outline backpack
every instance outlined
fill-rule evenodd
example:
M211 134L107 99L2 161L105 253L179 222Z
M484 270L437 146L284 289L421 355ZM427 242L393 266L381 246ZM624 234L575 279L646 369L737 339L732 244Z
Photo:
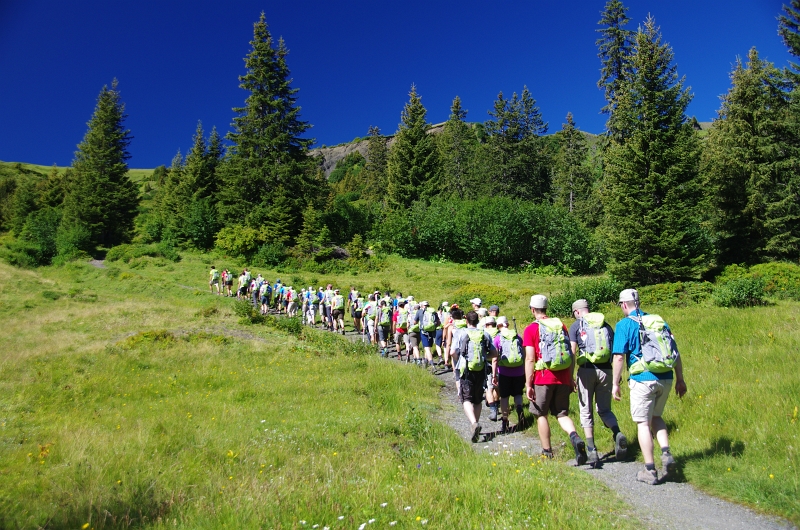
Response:
M519 336L514 332L506 328L499 331L500 339L499 365L505 367L518 367L523 365L524 361L524 351Z
M409 332L414 332L416 333L420 331L419 311L413 311L413 316L410 312L409 319L409 323L411 324L409 328Z
M408 311L405 309L398 309L398 315L396 323L396 329L405 329L408 319Z
M375 316L375 311L376 307L374 301L370 301L364 306L364 311L366 315L367 320L371 321L374 320Z
M390 316L391 312L389 308L388 307L384 307L381 311L379 325L384 326L389 326L391 322L391 318Z
M459 364L461 371L461 378L465 373L465 369L472 371L484 371L486 351L485 338L484 331L476 329L465 329L469 340L468 342L465 362L459 360Z
M424 312L421 325L421 329L426 332L433 332L439 327L440 323L439 318L434 309L429 309Z
M629 372L633 375L647 371L654 373L664 373L672 371L675 364L679 357L677 346L673 337L662 317L653 313L639 317L632 315L628 316L639 325L640 347L640 355L637 361L629 367Z
M559 318L545 318L545 319L535 321L539 324L539 335L540 359L536 362L535 369L540 370L560 371L569 368L572 362L572 354L570 345L563 328L563 324Z
M579 325L579 333L583 341L584 346L579 351L576 359L577 365L582 365L588 362L595 364L608 362L611 357L611 345L608 330L604 325L604 315L601 313L590 313L578 319Z
M220 276L220 275L219 271L215 269L215 270L212 271L212 280L219 280Z
M344 297L341 295L334 295L333 299L333 303L334 309L335 309L339 310L344 308Z

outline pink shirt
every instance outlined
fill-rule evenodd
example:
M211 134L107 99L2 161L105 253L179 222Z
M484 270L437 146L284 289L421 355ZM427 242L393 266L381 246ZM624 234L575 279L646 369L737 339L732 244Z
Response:
M534 385L546 385L557 384L572 385L571 374L571 370L567 369L561 370L554 372L546 369L534 372ZM526 327L523 334L523 347L530 346L534 348L535 355L534 362L538 361L541 357L539 345L540 338L539 335L539 327L538 323L534 322ZM564 334L568 335L568 330L564 326Z

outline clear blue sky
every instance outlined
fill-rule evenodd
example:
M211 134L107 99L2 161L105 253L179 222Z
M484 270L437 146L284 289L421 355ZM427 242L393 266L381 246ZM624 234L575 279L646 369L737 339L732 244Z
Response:
M601 133L605 119L599 112L604 100L596 85L599 74L595 29L606 0L567 2L537 0L453 1L426 0L325 2L308 0L274 1L138 0L134 2L29 0L0 0L0 160L69 165L77 143L82 139L100 89L116 76L129 117L126 123L133 135L131 167L149 168L168 163L179 148L185 155L199 119L208 133L213 125L223 133L229 130L234 106L241 106L246 95L238 86L254 23L263 9L273 37L283 36L291 52L288 58L304 119L314 125L308 135L320 145L341 143L366 134L371 124L388 134L395 132L411 84L415 82L432 123L446 120L453 97L460 95L470 121L484 121L499 91L507 95L528 85L553 133L558 130L571 110L580 129ZM688 113L706 122L715 117L720 95L727 91L732 63L755 45L764 57L783 67L790 58L776 32L782 0L627 0L632 30L651 12L674 51L679 75L684 75L695 96Z

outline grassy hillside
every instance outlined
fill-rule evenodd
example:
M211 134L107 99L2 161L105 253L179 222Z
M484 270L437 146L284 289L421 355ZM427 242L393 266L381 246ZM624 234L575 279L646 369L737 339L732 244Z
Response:
M26 163L8 162L0 161L0 169L9 172L19 173L18 168L20 168L25 172L37 173L43 176L48 175L52 169L52 166L46 166ZM130 169L128 173L130 179L137 183L149 179L155 169ZM62 172L69 168L58 166L58 171Z

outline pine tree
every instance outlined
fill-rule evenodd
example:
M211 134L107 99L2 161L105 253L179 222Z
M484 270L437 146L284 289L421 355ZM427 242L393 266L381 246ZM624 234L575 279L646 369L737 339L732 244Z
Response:
M130 240L138 207L138 191L127 175L128 170L127 161L130 157L128 149L131 140L130 131L124 128L125 107L121 100L116 78L110 88L104 86L99 95L94 113L88 124L88 129L75 154L73 165L74 175L64 200L63 221L67 226L84 226L91 235L90 241L92 245L112 246Z
M593 180L588 158L589 149L584 135L575 125L572 113L567 113L567 121L556 135L559 147L555 159L552 186L555 204L566 208L591 227L595 225L593 212L596 214L596 208L592 208L592 188Z
M181 195L199 199L208 196L207 189L209 184L208 151L201 122L199 120L192 141L192 146L189 150L185 159L180 187L181 187Z
M543 121L541 112L526 86L521 95L513 94L511 99L506 100L501 92L494 104L494 109L488 113L492 118L484 123L487 139L484 149L488 173L485 178L490 181L494 191L508 196L521 197L527 199L540 199L550 196L550 185L548 161L540 137L548 132L548 124Z
M11 207L10 226L15 235L19 236L29 215L39 209L38 199L37 184L36 180L32 177L23 177L18 179L18 183L11 201Z
M467 113L461 106L461 100L457 95L452 103L450 116L437 140L441 165L441 174L440 193L446 195L454 195L460 199L471 198L476 198L476 184L473 179L475 158L478 145L477 139L473 131L465 121Z
M39 204L43 207L48 207L59 208L63 202L67 183L71 175L70 169L63 173L59 172L57 167L54 163L47 178L41 182L39 193Z
M792 56L800 58L800 0L790 0L789 5L783 5L783 13L779 18L779 33ZM794 62L790 62L790 69L787 73L795 85L800 84L800 65Z
M276 49L263 14L255 25L251 49L245 60L246 73L239 78L241 88L248 92L244 107L236 108L232 131L226 137L232 142L228 159L218 169L222 186L218 192L220 214L227 223L259 227L266 223L275 224L275 218L268 219L268 215L278 201L291 205L288 211L287 224L277 232L292 234L299 215L294 204L319 192L313 186L313 163L307 155L308 147L314 140L301 138L311 125L300 119L300 108L297 104L297 89L291 87L290 73L286 61L288 50L281 38Z
M606 127L610 136L622 139L625 133L616 126L615 119L616 102L622 84L630 74L630 59L632 44L633 32L624 28L630 20L627 14L628 8L624 6L620 0L608 0L598 24L606 26L597 30L602 36L596 41L599 51L598 56L602 62L601 75L597 86L603 90L607 102L601 111L609 116Z
M362 198L369 202L385 202L386 197L388 154L387 142L386 138L382 136L378 127L374 126L370 126L368 132L369 137L368 141L366 161L363 173L364 183L364 188L362 194Z
M188 198L185 193L184 180L184 162L180 149L174 157L164 179L163 185L159 188L155 201L163 231L162 237L167 240L177 240L182 238L185 211Z
M698 144L694 131L686 121L685 110L691 99L689 90L677 76L671 48L662 42L661 35L652 18L648 18L636 36L631 62L632 74L623 84L617 98L618 106L616 111L631 134L624 142L613 139L605 154L604 202L605 214L603 229L606 247L612 259L608 269L613 276L627 283L657 283L697 277L706 258L697 226L697 204L699 193L697 178Z
M221 137L217 131L213 126L207 142L207 147L205 160L206 170L206 179L198 185L197 197L215 197L219 188L217 169L224 159L225 153L225 148Z
M399 208L407 208L415 200L431 198L436 188L436 181L438 160L434 141L427 131L429 126L426 117L427 112L421 101L421 97L417 94L416 87L412 85L408 103L406 103L401 114L401 122L395 137L395 141L389 153L387 168L387 197L390 205Z
M720 265L757 263L767 259L796 259L800 252L800 204L797 174L797 154L786 124L791 101L788 85L782 73L770 63L760 58L754 47L749 51L747 64L738 59L731 76L732 86L723 99L718 118L710 130L703 155L702 169L710 202L711 225L716 235Z
M296 253L302 256L308 256L312 255L319 250L320 245L318 240L323 227L322 216L320 210L312 205L308 205L303 213L303 223L301 231L297 238L295 249Z

